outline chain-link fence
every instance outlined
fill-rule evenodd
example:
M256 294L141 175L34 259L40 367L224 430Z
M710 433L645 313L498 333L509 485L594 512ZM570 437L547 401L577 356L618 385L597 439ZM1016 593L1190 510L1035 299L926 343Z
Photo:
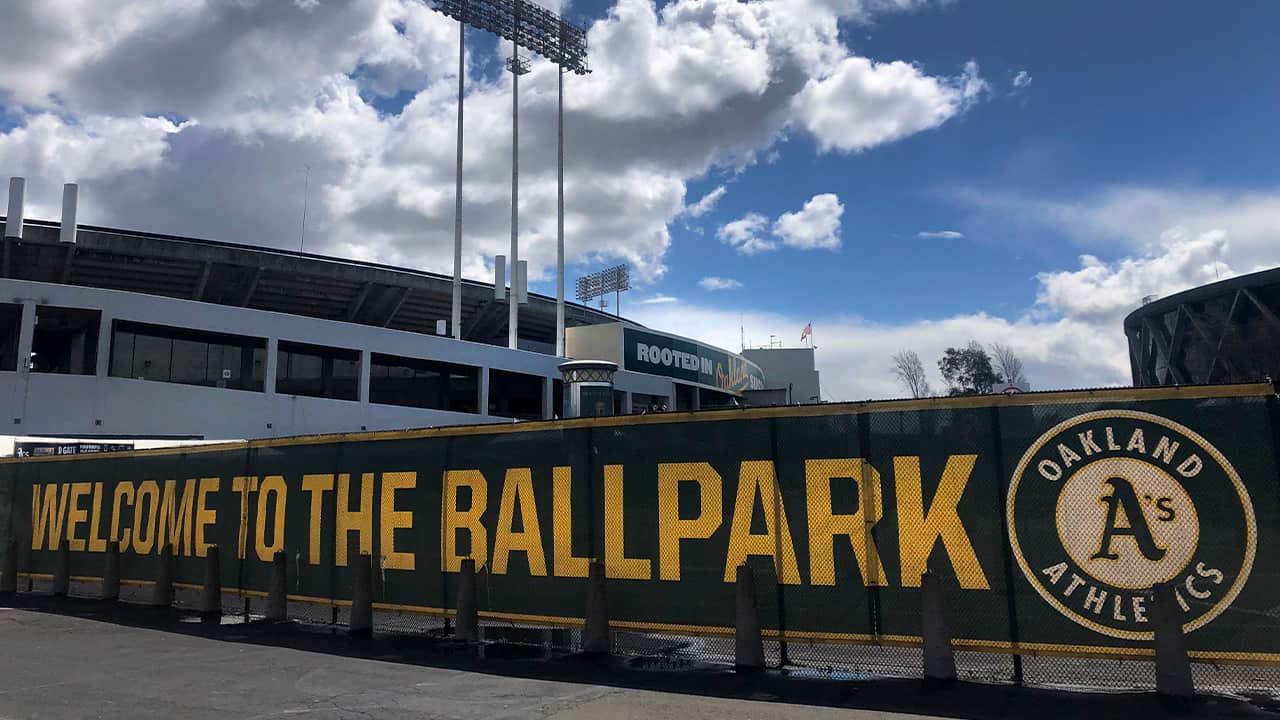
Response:
M71 560L72 592L94 595L102 561L92 539L114 537L122 543L122 600L147 601L161 544L176 546L177 605L194 609L203 570L200 543L222 548L223 613L260 619L276 551L285 552L291 620L345 628L349 619L355 557L374 557L374 632L451 637L463 559L477 562L476 603L484 643L532 655L582 650L589 563L604 564L613 652L653 670L734 664L738 566L751 570L766 665L802 675L849 678L922 675L922 575L938 576L959 677L973 681L1116 689L1153 688L1154 585L1169 586L1177 622L1185 631L1198 688L1215 691L1271 691L1280 686L1280 617L1274 602L1280 566L1270 555L1280 523L1276 462L1277 400L1256 388L1106 392L622 418L333 442L253 443L231 450L125 455L102 459L0 465L13 490L20 567L35 593L46 589L60 534L83 542Z

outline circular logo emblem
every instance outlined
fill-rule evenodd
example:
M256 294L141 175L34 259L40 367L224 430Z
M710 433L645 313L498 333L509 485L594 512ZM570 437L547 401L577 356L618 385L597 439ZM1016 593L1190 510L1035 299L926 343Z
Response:
M1248 578L1256 550L1256 525L1252 505L1245 487L1226 457L1202 437L1182 425L1149 413L1117 410L1083 414L1063 422L1042 435L1024 454L1012 477L1006 506L1012 550L1027 580L1051 606L1081 626L1112 637L1139 640L1151 639L1149 589L1155 584L1172 582L1187 633L1205 625L1230 605Z

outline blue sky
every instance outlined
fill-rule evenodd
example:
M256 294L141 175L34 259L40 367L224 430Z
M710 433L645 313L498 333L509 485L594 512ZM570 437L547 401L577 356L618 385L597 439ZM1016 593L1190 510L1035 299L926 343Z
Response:
M812 320L827 397L844 400L900 395L887 367L895 351L916 350L931 371L944 348L973 341L1012 345L1037 389L1123 384L1130 379L1120 320L1144 298L1280 263L1280 100L1273 74L1280 61L1280 5L1266 2L1064 3L960 0L706 0L577 0L565 14L590 30L592 75L567 79L568 285L580 274L627 261L637 282L622 310L641 323L737 349L741 330L754 345L774 336L792 346ZM418 0L246 0L235 4L139 2L127 14L111 3L26 4L10 19L14 41L0 47L0 172L27 176L32 214L55 217L61 182L80 181L84 222L292 248L298 239L306 167L310 167L307 249L446 272L451 270L457 26ZM510 79L501 69L507 46L472 30L468 35L464 273L486 279L509 234ZM554 292L554 68L538 59L521 83L521 241L535 291Z

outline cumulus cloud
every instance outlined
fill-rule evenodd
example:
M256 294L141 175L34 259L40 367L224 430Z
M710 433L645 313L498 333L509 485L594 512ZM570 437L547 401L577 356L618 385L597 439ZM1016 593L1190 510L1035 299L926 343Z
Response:
M684 211L686 215L695 218L701 217L714 209L718 202L727 193L727 189L724 185L720 185L707 193L694 204L686 206Z
M6 13L6 42L0 45L0 105L18 127L0 132L3 172L28 175L32 209L55 208L62 181L83 178L82 217L89 222L296 248L305 166L312 167L307 249L437 270L449 270L452 238L457 25L418 0L302 1L145 0L125 6L91 0L20 3ZM933 127L960 111L978 75L934 78L904 63L871 63L840 41L841 22L867 23L882 13L918 10L924 0L695 0L674 0L659 7L646 0L620 0L589 27L593 74L566 77L566 250L569 262L627 261L641 281L661 278L672 239L667 226L684 212L707 212L724 193L715 191L689 205L687 183L717 168L741 169L776 150L775 143L792 128L824 136L831 128L805 120L827 102L849 105L838 89L864 75L864 91L838 142L820 142L823 148L869 147ZM464 273L483 278L489 257L505 250L509 234L510 76L486 72L491 57L468 57L464 206ZM538 58L521 82L521 244L534 282L545 276L555 257L555 67ZM940 94L938 103L906 99Z
M1033 77L1025 70L1021 70L1011 79L1011 84L1015 90L1027 87L1032 83Z
M717 231L717 238L723 243L732 247L739 253L745 255L752 255L772 250L777 247L777 243L762 236L768 225L768 218L758 213L751 212L738 219L722 225Z
M783 213L774 224L773 232L785 245L801 249L838 249L841 244L840 232L841 220L844 208L835 194L825 193L814 196L806 202L800 211Z
M917 238L924 240L932 240L936 239L947 240L957 240L964 239L965 235L959 231L949 230L943 230L941 231L922 231L917 233Z
M698 285L705 290L712 291L741 288L743 285L740 281L730 278L724 278L716 276L707 276L698 281Z
M928 76L916 65L901 61L877 63L867 58L854 56L843 59L826 77L809 79L792 104L798 122L813 134L824 150L833 149L843 152L857 152L919 132L934 128L965 110L990 89L988 83L980 77L976 61L967 62L960 75L950 78Z

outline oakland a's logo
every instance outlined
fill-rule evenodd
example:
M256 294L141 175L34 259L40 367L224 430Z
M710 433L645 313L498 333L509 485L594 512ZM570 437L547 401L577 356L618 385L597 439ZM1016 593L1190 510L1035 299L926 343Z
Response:
M1154 583L1173 582L1187 633L1207 624L1231 603L1248 578L1255 552L1256 528L1252 504L1240 478L1224 456L1196 432L1164 418L1141 412L1119 410L1088 413L1069 419L1044 434L1024 455L1012 478L1006 505L1012 549L1026 578L1045 600L1070 619L1101 634L1138 640L1151 638L1148 590Z

